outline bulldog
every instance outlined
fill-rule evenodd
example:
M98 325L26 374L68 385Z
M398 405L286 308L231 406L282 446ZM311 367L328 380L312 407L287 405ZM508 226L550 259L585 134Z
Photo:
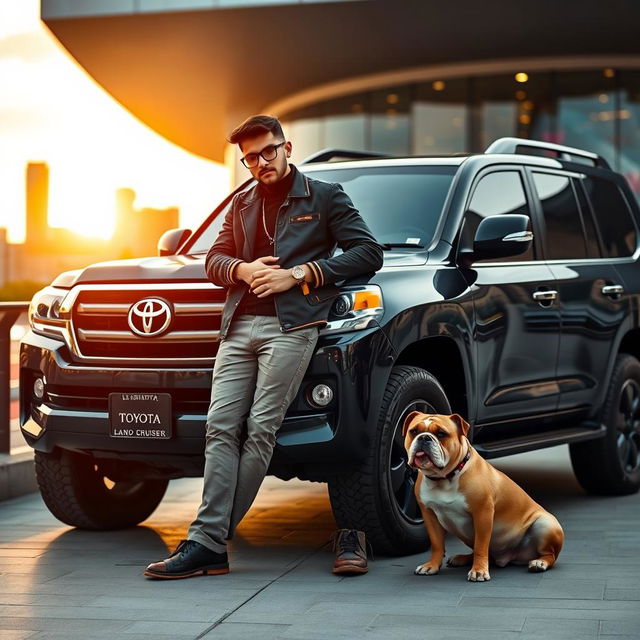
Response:
M557 519L538 504L513 481L482 458L471 445L467 438L469 424L457 414L449 415L426 414L415 411L407 416L403 426L404 443L408 454L408 464L419 471L415 489L415 493L431 543L431 555L428 561L416 568L415 573L421 575L438 574L445 555L445 531L453 534L474 551L450 557L446 564L453 567L470 566L468 581L490 581L489 557L500 567L510 564L527 564L530 572L542 572L552 567L563 547L564 533Z

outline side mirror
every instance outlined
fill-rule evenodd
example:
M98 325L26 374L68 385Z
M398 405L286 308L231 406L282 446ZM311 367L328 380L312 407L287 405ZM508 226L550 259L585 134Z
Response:
M505 214L484 218L478 226L473 243L473 257L474 261L486 259L495 259L519 255L529 250L534 234L528 229L530 220L528 216L516 214Z
M158 255L161 256L175 255L178 250L191 235L191 229L172 229L163 233L158 242L157 247Z

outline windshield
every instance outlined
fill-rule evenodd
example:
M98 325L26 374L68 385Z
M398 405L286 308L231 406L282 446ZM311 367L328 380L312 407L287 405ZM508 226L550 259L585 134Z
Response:
M384 245L425 247L430 243L442 212L443 206L457 166L396 166L347 168L338 168L327 170L315 170L302 166L301 170L310 177L330 182L340 183L368 225L377 241ZM207 251L217 236L230 203L226 204L189 249L189 253Z

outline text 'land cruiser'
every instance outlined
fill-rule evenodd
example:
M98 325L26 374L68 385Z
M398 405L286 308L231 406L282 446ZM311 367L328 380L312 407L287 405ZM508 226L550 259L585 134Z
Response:
M426 545L425 530L413 496L414 472L408 468L400 427L410 411L462 414L471 424L472 443L487 459L568 442L575 474L586 491L625 494L640 487L640 285L638 233L639 210L628 184L601 158L584 150L504 137L480 155L429 158L373 158L331 163L327 152L299 166L306 175L343 185L385 251L384 268L372 277L343 283L305 378L279 432L270 474L327 482L337 525L365 530L375 548L382 553L414 553ZM34 297L29 313L31 329L20 346L20 422L25 438L35 451L38 482L47 507L64 523L91 530L133 526L149 516L161 500L169 478L202 475L205 421L225 290L206 281L203 258L215 238L231 200L229 196L195 232L172 230L160 239L160 257L104 263L63 274Z

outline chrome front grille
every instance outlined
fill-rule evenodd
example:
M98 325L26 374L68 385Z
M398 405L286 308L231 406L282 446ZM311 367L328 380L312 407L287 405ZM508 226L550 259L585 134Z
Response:
M178 285L90 285L78 287L71 309L71 324L74 343L73 349L80 357L90 359L125 359L145 362L174 360L187 361L199 361L212 359L217 351L221 316L225 298L225 290L212 285L187 283ZM167 330L158 336L141 336L133 332L129 326L128 315L132 306L146 298L159 298L166 302L172 310L172 320Z

